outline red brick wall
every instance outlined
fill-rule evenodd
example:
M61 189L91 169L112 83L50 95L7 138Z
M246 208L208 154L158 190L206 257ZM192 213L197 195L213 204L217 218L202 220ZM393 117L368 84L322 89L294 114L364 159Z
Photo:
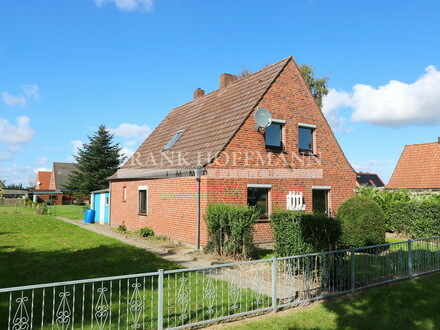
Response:
M344 155L322 113L314 101L294 62L290 62L268 91L258 105L271 111L273 118L284 120L283 137L287 159L295 159L287 164L267 165L253 161L246 166L244 157L237 157L235 165L229 163L225 165L226 154L258 152L271 158L274 164L280 155L266 152L264 138L254 127L253 112L247 119L216 162L207 167L208 171L217 169L252 168L274 168L315 169L323 171L323 178L289 178L267 179L236 178L220 179L202 177L201 182L202 214L209 202L222 202L236 204L247 204L247 185L258 183L272 185L269 196L269 211L286 208L286 196L289 191L303 191L307 211L311 211L312 197L312 186L331 186L329 201L330 210L334 213L342 202L354 195L356 175ZM124 182L115 180L111 186L111 224L116 226L123 223L130 229L136 229L146 226L152 228L155 232L183 242L195 244L196 200L196 178L188 178L162 179ZM315 133L315 148L320 164L308 155L301 158L304 163L292 157L298 154L298 123L312 124L317 126ZM149 214L145 216L137 215L137 189L138 185L149 185ZM256 242L268 242L271 238L269 223L257 223L254 233ZM202 216L201 225L202 245L206 244L206 227ZM127 201L122 201L123 187L127 186Z
M193 177L183 178L127 181L112 181L111 186L111 226L117 226L124 224L130 229L135 230L147 226L154 230L157 235L164 235L173 239L195 245L196 241L196 179ZM148 215L142 215L138 214L138 186L148 186ZM206 188L202 179L201 186L201 200L202 210L206 209ZM201 217L201 244L206 245L207 239L205 223ZM126 201L123 200L123 188L126 187Z

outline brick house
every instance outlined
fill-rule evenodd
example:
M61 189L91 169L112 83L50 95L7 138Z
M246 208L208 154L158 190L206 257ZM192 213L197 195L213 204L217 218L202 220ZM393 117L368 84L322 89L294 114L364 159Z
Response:
M220 75L220 88L206 95L200 88L196 90L192 101L172 110L125 164L110 178L111 202L110 222L113 227L123 224L133 230L147 226L159 234L197 246L204 246L207 242L207 233L203 215L209 203L219 202L256 205L260 208L261 218L254 228L255 241L259 243L271 241L271 232L268 219L273 210L290 208L334 214L341 203L353 195L356 184L356 174L347 160L320 109L317 105L294 60L290 57L240 79L230 74ZM269 110L272 117L271 125L264 129L258 128L254 118L256 111L261 108Z
M74 163L54 162L52 167L52 171L39 171L37 174L35 189L30 191L30 193L33 197L33 202L45 202L56 205L69 205L73 203L75 197L65 194L65 190L64 185L67 181L70 174L76 169L76 165Z
M406 145L397 164L395 169L389 182L386 186L387 189L408 189L415 192L440 192L440 136L436 142L408 145Z
M358 185L370 186L375 187L380 189L385 187L385 185L379 175L375 173L369 173L359 172L358 171L356 180Z

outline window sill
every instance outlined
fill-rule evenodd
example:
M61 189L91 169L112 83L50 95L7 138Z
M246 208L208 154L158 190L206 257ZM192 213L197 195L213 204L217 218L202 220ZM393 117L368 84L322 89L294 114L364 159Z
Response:
M285 150L282 148L278 148L266 146L266 150L267 152L278 153L282 153L286 154Z
M310 150L301 150L300 148L299 153L300 154L304 156L310 156L317 157L318 155L312 152L314 151Z
M149 214L145 213L138 213L138 216L146 216Z

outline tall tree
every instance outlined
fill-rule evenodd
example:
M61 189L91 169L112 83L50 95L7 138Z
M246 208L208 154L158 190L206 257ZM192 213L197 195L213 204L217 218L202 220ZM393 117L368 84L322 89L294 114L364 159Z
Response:
M315 77L313 69L315 69L311 66L306 64L301 64L299 68L302 75L309 87L318 105L322 108L322 100L324 96L328 94L329 91L327 87L328 77L318 78Z
M98 130L92 137L88 136L89 142L84 144L78 151L78 155L74 156L77 163L77 170L72 173L68 178L68 182L65 186L66 190L71 194L77 197L86 197L92 191L108 188L108 177L115 173L125 158L121 153L121 149L118 143L113 142L113 135L108 131L104 125L100 125Z

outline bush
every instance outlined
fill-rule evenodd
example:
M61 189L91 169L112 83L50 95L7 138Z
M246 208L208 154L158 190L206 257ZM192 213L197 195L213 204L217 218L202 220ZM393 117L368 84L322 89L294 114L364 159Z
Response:
M342 235L341 240L342 246L346 248L367 246L385 243L385 237L386 227L384 219L384 213L379 204L369 198L357 196L349 199L340 206L336 217L341 221L342 231Z
M277 256L289 256L334 250L336 247L341 235L341 227L338 221L321 214L311 214L302 212L288 211L277 211L272 213L270 223L273 231L274 245Z
M154 236L154 232L151 228L147 227L143 227L138 230L138 234L142 237L147 237Z
M396 202L392 204L390 211L390 222L394 231L396 232L403 233L413 238L423 238L436 236L440 236L440 201L436 196L431 198L415 199L409 202Z
M394 232L394 228L391 222L390 215L392 204L396 202L407 202L411 201L414 195L406 189L397 190L393 191L381 190L375 187L362 185L356 188L357 196L366 197L373 200L379 204L382 209L384 213L384 219L386 226L386 231Z
M253 237L253 226L256 222L260 213L255 207L230 205L226 204L209 204L205 217L209 236L207 246L205 249L206 252L215 252L220 255L226 255L238 258L250 258L254 252Z

